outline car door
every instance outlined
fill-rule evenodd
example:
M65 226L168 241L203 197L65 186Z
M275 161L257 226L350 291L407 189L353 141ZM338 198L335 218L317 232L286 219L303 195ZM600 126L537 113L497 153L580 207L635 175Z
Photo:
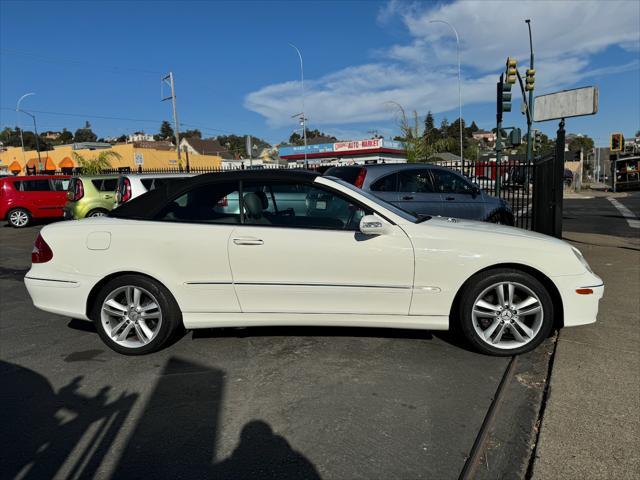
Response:
M448 169L440 168L434 168L432 171L435 188L443 197L445 209L445 215L456 218L462 218L476 220L483 220L484 206L484 201L483 197L472 184L461 175Z
M266 182L242 183L242 224L236 227L229 239L228 250L235 289L243 312L359 314L408 314L412 290L414 257L411 243L405 233L395 225L387 235L365 236L358 231L359 219L370 211L351 200L348 196L311 183L299 182ZM304 213L278 206L279 200L288 201L286 192L303 191L306 199Z
M50 178L50 186L51 190L49 193L50 216L54 216L58 217L63 215L63 208L66 202L67 196L67 192L70 181L71 180L66 177L61 178Z
M28 207L34 217L44 217L51 216L52 207L54 202L52 196L51 186L47 178L43 178L39 179L31 179L21 181L20 189L27 202Z
M447 215L442 196L434 188L432 178L427 167L418 169L404 169L398 173L398 201L397 205L404 209L415 213L419 215L429 215L434 216L443 215Z
M398 188L398 172L385 175L375 180L369 185L368 189L372 194L392 204L397 204L399 199Z

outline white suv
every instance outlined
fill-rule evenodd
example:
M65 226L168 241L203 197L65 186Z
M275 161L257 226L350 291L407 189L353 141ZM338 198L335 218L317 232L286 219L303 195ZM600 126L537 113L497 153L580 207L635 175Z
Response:
M118 179L115 197L115 206L121 205L147 192L166 185L169 182L194 176L197 174L188 173L146 174L123 174Z

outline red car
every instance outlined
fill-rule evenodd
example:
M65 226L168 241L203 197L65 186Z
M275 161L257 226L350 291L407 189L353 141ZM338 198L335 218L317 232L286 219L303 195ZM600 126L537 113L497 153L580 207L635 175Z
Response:
M63 218L63 208L67 200L67 192L70 176L58 175L37 175L0 178L0 219L6 219L8 223L17 228L25 227L31 223L33 219L42 218Z

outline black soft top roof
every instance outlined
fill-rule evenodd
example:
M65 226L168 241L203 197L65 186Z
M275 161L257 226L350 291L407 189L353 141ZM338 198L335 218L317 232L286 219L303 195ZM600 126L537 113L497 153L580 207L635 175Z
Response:
M303 170L266 169L264 170L243 170L203 174L192 177L172 179L162 186L133 199L110 212L109 216L119 218L145 220L153 219L160 210L165 207L167 203L186 192L203 185L243 181L278 181L311 182L320 174Z

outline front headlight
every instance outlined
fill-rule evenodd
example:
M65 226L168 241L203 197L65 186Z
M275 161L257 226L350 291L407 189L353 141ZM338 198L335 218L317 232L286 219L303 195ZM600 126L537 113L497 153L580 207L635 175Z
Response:
M572 250L574 254L577 258L589 272L593 274L594 273L586 260L578 249L572 246Z

